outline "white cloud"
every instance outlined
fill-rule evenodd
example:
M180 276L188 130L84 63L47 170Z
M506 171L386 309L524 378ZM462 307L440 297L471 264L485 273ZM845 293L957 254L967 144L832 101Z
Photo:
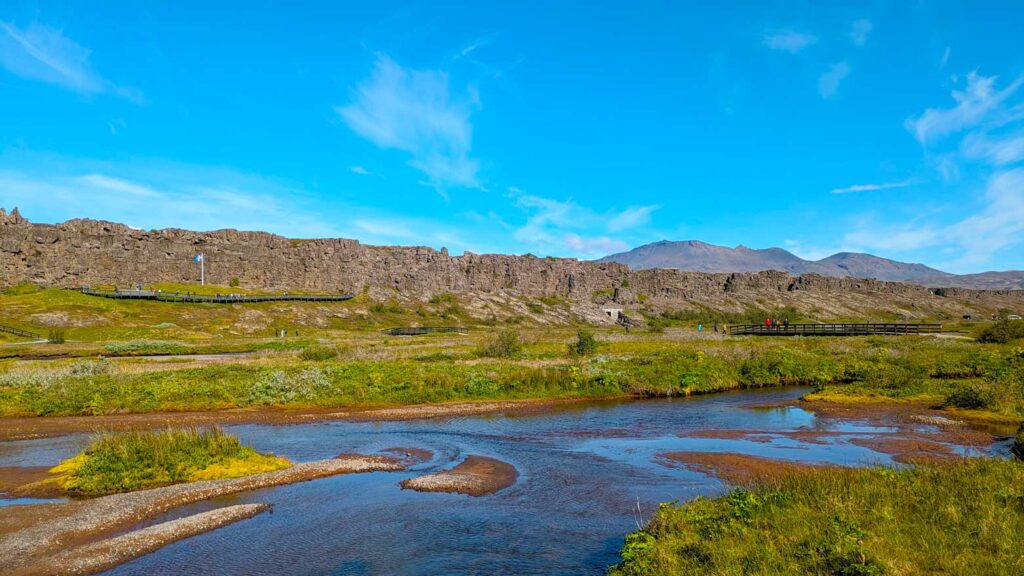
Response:
M951 54L951 47L947 46L940 61L939 69L945 68L950 58Z
M827 99L833 97L836 93L840 84L848 75L850 71L850 67L848 63L844 61L831 65L827 71L820 76L818 84L819 93L821 97Z
M927 144L942 137L987 123L998 125L1014 119L1014 113L1004 110L1002 105L1024 82L1024 77L1019 77L1003 90L996 90L997 76L984 77L972 72L967 75L967 85L964 91L954 90L951 95L957 104L952 108L929 108L919 116L908 118L905 122L905 126L921 144Z
M807 47L816 43L818 39L815 35L788 30L783 30L767 34L762 39L764 45L772 49L783 51L795 54Z
M333 226L319 219L313 202L301 190L283 183L223 168L155 162L116 165L63 158L54 163L39 164L3 161L0 165L0 187L3 203L20 206L28 218L33 214L46 214L52 221L83 217L127 222L148 228L183 227L200 230L210 230L228 227L247 230L263 230L296 237L333 236L339 233Z
M982 159L996 166L1001 166L1024 161L1024 129L1008 135L1002 136L993 136L982 133L971 133L962 141L961 149L967 158L976 159Z
M353 131L381 148L402 150L410 155L409 164L425 174L430 185L442 189L448 186L479 187L478 173L479 161L470 157L472 142L471 114L479 103L474 89L469 88L462 94L452 94L448 73L437 70L410 70L399 65L385 55L379 55L370 77L356 87L353 102L345 106L339 106L334 109Z
M0 66L16 75L56 85L75 92L88 95L108 92L141 104L144 98L138 90L113 84L104 79L94 70L90 61L91 51L63 35L63 31L38 23L33 23L24 28L20 28L10 22L0 21Z
M368 176L373 174L364 167L356 165L358 166L351 166L349 169L350 172L359 175Z
M964 265L984 264L990 260L993 254L1007 247L1024 243L1024 167L994 174L987 184L984 198L985 206L980 212L947 228L948 235L956 240L963 253L956 263Z
M967 270L986 265L1001 250L1024 243L1024 167L995 173L987 180L981 209L948 225L939 225L932 223L911 223L893 226L874 226L869 223L844 236L844 244L870 250L908 251L926 248L938 248L941 252L959 256L940 266L954 270Z
M873 29L873 25L871 21L867 19L860 19L853 22L851 26L850 37L854 44L858 46L863 46L866 42L870 33Z
M624 242L604 236L596 237L583 237L573 233L569 233L564 236L565 245L574 251L586 257L599 257L622 251L628 249L628 245Z
M910 180L898 182L877 184L859 184L846 187L833 189L830 193L834 194L843 194L882 190L907 187L913 184Z
M608 222L607 229L612 232L617 232L647 225L651 222L651 214L660 208L660 205L649 205L645 206L631 206L611 218Z
M601 256L624 249L629 245L621 239L607 236L589 236L584 232L605 227L611 232L624 232L631 226L638 226L650 219L650 213L659 206L647 206L631 207L621 212L599 213L578 204L571 199L557 200L534 195L513 195L516 207L526 213L526 222L514 231L514 238L532 250L547 255L570 255L587 258Z

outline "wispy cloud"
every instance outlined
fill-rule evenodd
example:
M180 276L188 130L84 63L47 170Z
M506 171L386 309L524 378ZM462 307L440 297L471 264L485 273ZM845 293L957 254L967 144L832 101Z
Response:
M841 83L850 74L850 67L848 63L844 61L832 65L819 77L818 90L821 97L827 99L833 97L836 93Z
M357 166L352 166L348 169L351 173L364 176L369 176L374 174L364 167L356 165Z
M869 35L873 28L872 20L864 19L858 19L851 24L850 37L854 44L858 46L862 46L866 44Z
M573 233L569 233L564 236L564 241L567 247L578 253L588 257L592 257L605 256L609 254L626 250L629 246L624 242L610 238L606 236L592 237L582 237Z
M55 161L37 162L21 158L0 160L0 186L3 204L20 206L26 215L45 214L50 221L84 217L127 222L148 228L180 227L207 230L229 227L247 230L263 230L298 237L339 235L341 231L319 218L314 202L303 190L285 183L224 168L151 161L114 165L109 163L61 157Z
M940 61L939 67L940 69L945 68L949 61L951 54L951 47L947 46Z
M955 219L920 216L912 222L864 222L844 237L847 245L868 249L903 251L931 249L950 258L939 267L956 271L969 271L988 264L996 254L1012 247L1016 250L1024 249L1024 167L1019 166L1024 160L1024 106L1015 95L1024 80L1019 78L1000 90L996 76L987 77L972 73L966 76L966 88L952 92L956 105L951 108L930 108L906 121L906 127L922 146L928 163L936 169L947 184L955 183L965 190L958 204L960 215ZM971 184L960 180L976 175L983 178L984 185L971 190Z
M811 34L799 32L791 30L782 30L765 34L762 40L763 44L769 48L795 54L801 51L805 48L814 44L818 41L817 37Z
M353 103L334 108L348 126L359 135L381 148L402 150L410 155L409 164L426 175L429 184L441 190L447 187L479 187L479 161L470 157L472 145L472 130L471 115L478 105L478 98L474 89L467 87L463 93L452 93L449 74L440 70L412 70L404 68L385 55L378 55L372 75L355 87Z
M22 29L11 22L0 21L0 66L16 75L56 85L81 94L90 95L102 93L112 93L137 103L144 103L144 98L141 92L133 88L117 85L106 80L94 70L90 61L91 52L64 35L63 31L35 22Z
M834 194L843 194L891 189L902 188L912 185L913 181L907 180L906 181L877 184L859 184L846 187L833 189L830 193Z
M968 134L961 144L961 150L967 158L984 160L993 165L1002 166L1024 161L1024 129L1004 135L992 135L979 132Z
M907 251L929 248L941 248L947 253L956 255L953 259L940 266L954 270L973 269L989 262L996 253L1008 247L1024 243L1024 167L995 173L986 183L981 209L971 215L947 225L938 225L926 222L897 225L864 226L846 235L843 241L848 245L874 250Z
M660 208L660 205L648 205L644 206L631 206L619 213L613 216L608 222L607 229L612 232L619 232L650 224L652 213Z
M998 125L1013 119L1014 113L1003 109L1002 104L1017 91L1024 81L1024 77L1019 77L1002 90L996 89L997 76L982 76L974 72L967 74L967 84L964 90L954 90L951 95L957 104L951 108L928 108L921 115L908 118L905 122L905 126L921 144L927 144L946 136L986 123Z

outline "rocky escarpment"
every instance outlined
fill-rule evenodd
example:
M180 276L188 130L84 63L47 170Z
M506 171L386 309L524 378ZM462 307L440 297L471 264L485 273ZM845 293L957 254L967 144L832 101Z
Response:
M206 257L206 280L213 284L227 284L236 279L242 286L275 290L312 290L328 292L359 292L365 289L392 297L422 298L441 293L500 293L525 297L555 296L579 301L657 306L704 305L735 309L752 306L791 305L838 313L867 308L909 316L938 311L949 315L1021 306L1024 293L1017 291L988 291L953 288L934 289L916 285L848 277L794 276L774 271L755 273L700 273L658 269L633 271L621 264L526 256L464 254L458 257L427 247L368 246L351 239L290 239L268 233L225 230L202 232L175 229L145 231L110 222L78 219L55 225L30 223L16 212L0 212L0 287L26 282L58 287L165 282L196 282L199 273L192 258L201 251Z

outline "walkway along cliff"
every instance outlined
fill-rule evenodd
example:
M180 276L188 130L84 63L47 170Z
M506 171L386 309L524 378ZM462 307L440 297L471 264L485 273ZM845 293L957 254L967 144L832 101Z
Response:
M656 309L702 306L738 310L753 306L764 307L790 305L805 310L839 314L862 310L883 311L909 318L930 314L958 315L965 313L1024 307L1024 292L937 288L867 279L826 277L814 275L794 277L782 272L742 273L701 273L660 270L631 271L626 265L557 258L467 253L458 257L426 247L369 246L350 239L290 239L268 233L225 230L202 232L174 229L146 231L111 222L77 219L54 225L30 223L15 210L9 214L0 208L0 289L25 282L54 287L76 288L85 285L129 285L159 282L194 283L197 274L192 259L199 251L207 255L207 283L225 285L236 279L244 287L272 290L301 290L340 294L370 291L374 298L424 298L443 293L498 293L521 297L556 297L587 303L615 302L629 306L643 303Z

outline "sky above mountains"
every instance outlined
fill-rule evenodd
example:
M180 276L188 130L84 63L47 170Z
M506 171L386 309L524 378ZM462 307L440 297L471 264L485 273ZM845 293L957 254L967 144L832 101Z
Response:
M261 229L295 237L342 236L380 244L422 244L453 251L525 253L593 258L659 239L698 239L724 245L779 246L812 260L839 251L863 251L955 272L1024 268L1024 55L1019 40L1024 4L1009 2L722 3L618 2L297 2L287 7L266 2L8 2L0 4L0 205L41 223L90 216L142 227Z

